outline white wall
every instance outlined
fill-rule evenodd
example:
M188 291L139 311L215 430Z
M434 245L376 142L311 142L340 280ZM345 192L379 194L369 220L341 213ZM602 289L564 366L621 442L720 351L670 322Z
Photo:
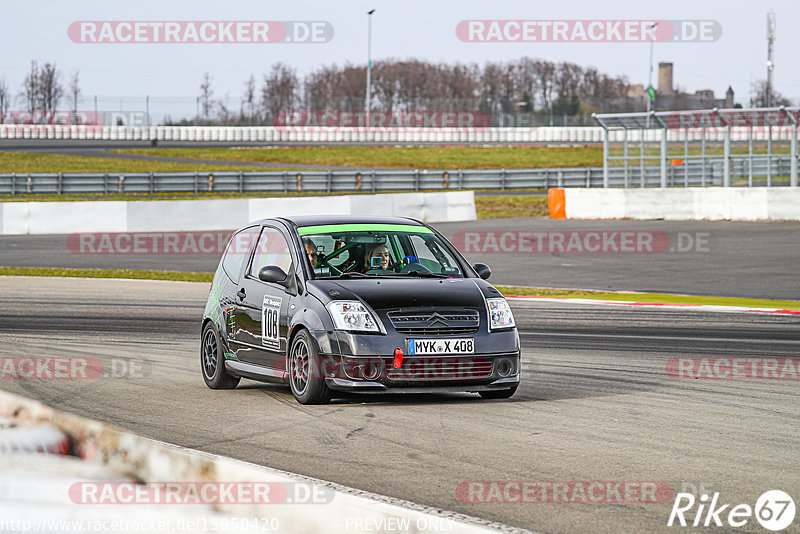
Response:
M0 139L46 139L101 140L206 142L210 141L229 142L321 142L325 143L350 142L452 143L457 142L538 143L598 143L603 141L603 129L598 126L572 127L547 126L539 127L500 127L465 129L453 128L359 128L283 127L263 126L253 127L153 126L149 127L125 126L16 125L0 125ZM702 129L686 131L675 129L668 131L668 141L681 142L688 136L689 140L701 140ZM791 128L775 126L772 130L772 140L789 140ZM746 141L750 132L747 127L732 127L733 141ZM646 142L660 142L661 130L652 129L644 132ZM708 139L722 140L723 128L707 130ZM611 142L622 142L625 134L622 130L610 130ZM628 140L634 143L640 140L642 130L633 129L628 132ZM754 133L755 140L767 140L769 134L765 128L758 128Z
M0 234L10 235L29 234L67 234L79 232L178 231L193 231L235 229L253 220L277 216L353 214L364 215L413 217L430 223L473 220L477 219L473 192L469 191L327 196L158 201L13 202L0 203Z
M705 188L588 189L584 188L565 188L566 215L567 219L623 219L710 220L800 220L800 188L779 187L731 188L710 187Z

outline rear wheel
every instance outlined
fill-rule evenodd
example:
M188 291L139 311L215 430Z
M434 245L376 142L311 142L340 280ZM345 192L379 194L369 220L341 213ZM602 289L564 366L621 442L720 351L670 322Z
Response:
M288 369L290 386L293 394L298 402L305 405L316 404L326 404L331 400L332 393L325 383L315 344L307 330L301 330L293 340L290 352Z
M224 363L224 356L222 347L218 333L212 322L209 322L203 330L201 348L201 365L203 377L207 386L212 389L235 389L241 378L230 375L226 370Z
M504 399L512 397L515 393L517 389L517 385L513 387L508 389L501 390L483 391L479 392L480 396L486 399Z

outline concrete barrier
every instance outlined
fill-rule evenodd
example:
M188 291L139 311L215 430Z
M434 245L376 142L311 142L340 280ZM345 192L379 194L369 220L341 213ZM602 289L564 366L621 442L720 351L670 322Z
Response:
M235 229L253 220L277 216L306 215L348 215L403 216L416 218L430 223L475 220L476 212L473 191L320 196L157 201L15 202L0 203L0 234L9 235L36 234L69 234L79 232L102 232L193 231Z
M278 532L290 532L298 534L326 532L382 532L389 529L379 527L389 523L409 527L390 529L402 533L437 531L482 534L511 529L487 521L366 492L324 481L145 438L103 423L56 410L31 399L0 391L0 416L22 424L41 423L53 426L69 435L73 452L88 462L107 466L142 483L203 483L207 482L268 484L289 487L305 486L309 496L325 497L298 504L288 500L266 503L250 502L246 504L221 502L214 505L218 511L236 515L276 518L280 525ZM355 528L347 522L356 518L373 528Z
M800 188L775 187L743 188L732 188L711 187L707 188L678 188L608 189L566 188L564 192L566 219L649 219L682 220L793 220L800 221Z

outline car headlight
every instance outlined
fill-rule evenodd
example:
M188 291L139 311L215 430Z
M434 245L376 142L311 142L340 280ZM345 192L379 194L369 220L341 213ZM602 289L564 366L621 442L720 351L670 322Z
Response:
M379 332L380 330L376 321L372 315L360 301L332 301L327 306L333 320L335 327L340 330L355 331Z
M490 330L509 328L514 327L515 325L513 314L505 298L491 298L486 299L490 321Z

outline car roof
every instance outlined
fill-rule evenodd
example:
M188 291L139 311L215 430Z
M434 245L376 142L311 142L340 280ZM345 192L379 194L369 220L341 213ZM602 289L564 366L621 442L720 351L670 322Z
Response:
M305 215L301 216L296 216L280 217L275 219L286 221L298 227L324 225L353 224L396 224L416 226L424 226L424 224L410 218L398 217L366 216L352 215ZM262 219L259 223L267 222L274 219Z

